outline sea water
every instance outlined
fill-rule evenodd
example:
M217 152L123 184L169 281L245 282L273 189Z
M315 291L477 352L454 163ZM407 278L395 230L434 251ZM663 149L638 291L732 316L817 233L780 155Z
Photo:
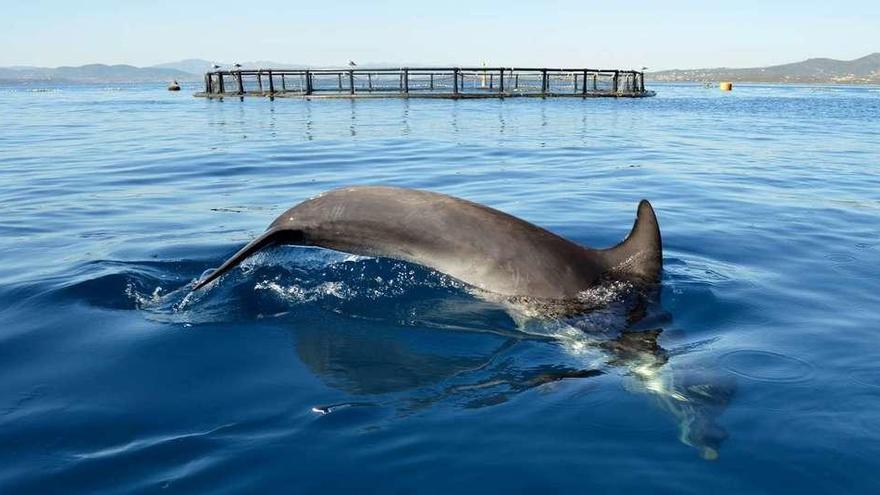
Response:
M741 85L729 94L695 85L652 85L658 96L645 99L338 100L258 99L215 101L193 98L194 86L169 94L162 85L28 85L0 87L0 493L581 493L646 491L652 493L874 493L880 488L880 125L880 90L875 87ZM262 252L206 290L190 295L190 283L261 232L281 211L324 190L354 184L379 184L428 189L487 204L592 247L611 247L629 232L639 199L652 200L663 232L665 263L661 289L630 319L616 292L592 294L609 304L597 312L565 321L524 318L447 277L419 266L310 248L280 247Z

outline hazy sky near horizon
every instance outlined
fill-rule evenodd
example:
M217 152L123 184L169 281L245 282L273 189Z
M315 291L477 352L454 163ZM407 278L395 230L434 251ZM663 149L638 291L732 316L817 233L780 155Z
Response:
M0 25L0 66L21 65L54 66L93 63L125 63L142 66L188 58L201 58L225 62L266 60L307 65L344 65L350 59L363 63L470 65L474 64L507 65L647 67L654 69L729 66L757 66L796 61L810 57L855 58L880 50L880 1L850 0L844 3L808 0L664 1L627 0L623 1L559 0L526 2L486 0L426 2L411 1L245 2L238 1L96 0L31 0L23 2L7 2Z

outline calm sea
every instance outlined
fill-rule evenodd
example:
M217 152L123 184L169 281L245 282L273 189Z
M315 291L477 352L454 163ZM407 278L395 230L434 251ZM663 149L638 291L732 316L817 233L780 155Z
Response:
M387 100L205 100L163 90L164 86L94 86L2 86L0 94L0 493L15 493L635 493L876 493L880 485L880 88L739 85L731 94L692 85L652 85L659 95L650 99ZM277 248L258 255L204 294L188 295L187 285L263 230L279 212L319 192L349 184L383 184L429 189L486 203L592 247L609 247L628 234L640 198L649 198L658 212L665 244L662 292L632 327L613 305L577 320L528 322L474 296L459 283L415 265L306 248Z

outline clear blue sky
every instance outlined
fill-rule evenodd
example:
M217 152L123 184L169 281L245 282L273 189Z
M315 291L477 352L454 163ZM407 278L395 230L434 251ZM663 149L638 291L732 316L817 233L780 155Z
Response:
M345 64L350 58L360 62L463 64L578 66L649 67L653 69L717 66L750 66L774 64L821 56L850 59L880 50L880 1L748 0L695 1L691 0L552 1L476 0L464 1L333 1L122 0L8 0L3 7L0 22L0 66L19 65L58 66L99 62L146 65L188 58L202 58L227 62L261 60L318 65Z

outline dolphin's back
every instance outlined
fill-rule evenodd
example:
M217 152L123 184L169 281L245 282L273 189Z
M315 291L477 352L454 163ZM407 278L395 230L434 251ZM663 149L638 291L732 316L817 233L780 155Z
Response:
M584 248L546 230L507 214L472 202L433 192L389 187L352 187L334 190L299 204L280 215L263 235L241 250L216 271L197 284L198 288L237 264L254 252L269 244L282 243L318 246L355 254L393 258L424 265L484 290L506 296L522 296L545 299L570 299L595 283L600 276L612 269L618 258L632 261L631 257L610 256L607 252Z
M302 203L282 214L269 228L300 229L304 236L303 243L356 254L394 258L427 266L482 289L504 295L531 295L535 297L561 297L577 287L581 290L598 276L598 268L590 259L583 248L550 232L502 212L471 202L432 192L384 187L358 187L335 190Z

